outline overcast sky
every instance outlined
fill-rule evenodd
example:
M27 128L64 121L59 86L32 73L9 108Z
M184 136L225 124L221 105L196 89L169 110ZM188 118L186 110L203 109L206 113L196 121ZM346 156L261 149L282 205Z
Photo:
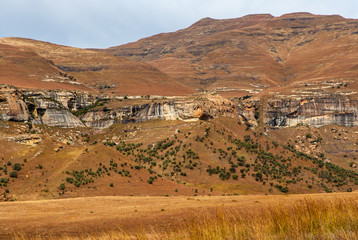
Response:
M0 37L23 37L47 41L64 45L86 48L105 48L135 41L141 38L164 32L170 32L185 28L202 18L209 17L220 19L241 17L248 14L261 13L269 13L275 16L293 12L310 12L316 14L338 14L347 18L358 18L358 0L0 0Z

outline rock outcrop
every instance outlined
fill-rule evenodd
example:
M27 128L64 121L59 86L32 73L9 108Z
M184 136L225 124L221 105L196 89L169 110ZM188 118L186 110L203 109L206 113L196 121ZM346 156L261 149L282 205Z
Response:
M206 95L199 95L188 97L181 97L168 99L162 98L155 100L151 100L146 97L140 97L141 100L145 99L148 102L141 104L135 101L127 100L129 103L119 107L100 107L100 102L106 99L110 100L111 96L96 96L83 92L56 90L47 91L41 90L19 90L10 86L4 87L0 92L1 99L0 120L26 121L30 121L36 124L42 124L55 127L73 128L76 127L86 127L104 128L116 123L141 122L157 119L168 120L185 120L189 121L223 116L235 118L237 116L235 104L229 100L220 96ZM118 99L112 96L112 102L119 102L124 99Z
M1 85L0 88L0 119L8 121L26 121L29 119L30 115L27 106L22 100L22 96L20 92L15 88L10 86L5 85Z
M46 125L56 127L72 128L79 127L84 127L84 124L75 116L65 109L47 109L44 114L41 118L43 124Z
M203 119L203 120L219 116L236 117L236 109L234 104L230 101L224 98L217 96L198 96L196 97L181 98L170 100L161 100L150 102L152 103L137 105L129 105L119 108L96 110L92 110L86 113L81 119L87 127L106 127L111 125L116 122L122 123L133 122L142 122L155 119L170 120L180 120L189 121Z
M70 128L75 127L84 127L84 124L75 116L69 111L76 110L79 108L83 108L93 103L95 99L90 95L84 93L77 95L77 92L67 91L44 91L20 90L14 87L6 85L1 85L0 90L0 120L11 121L31 121L38 124L44 124L49 126Z
M99 96L96 97L91 94L87 92L81 92L79 93L75 91L55 90L27 90L22 90L22 94L26 97L24 98L31 101L39 108L65 108L74 111L87 107L89 105L94 104Z
M338 95L327 96L325 95L312 97L306 96L286 96L282 95L269 98L267 101L261 100L256 98L248 99L239 104L238 113L242 122L246 124L254 127L258 125L258 121L262 120L265 125L277 128L295 126L302 124L317 127L334 124L349 127L358 126L358 99L351 98L336 94ZM262 106L262 110L258 111L260 106Z
M266 107L264 110L264 122L268 125L276 127L297 126L295 125L302 124L318 127L333 124L350 127L358 126L358 99L352 99L340 96L331 96L333 97L309 98L272 98L268 100Z
M20 90L10 86L3 85L0 89L0 120L13 121L30 121L36 124L43 124L48 126L70 128L83 127L106 128L115 123L142 122L154 119L191 121L200 119L205 120L221 116L234 118L250 127L256 127L261 124L276 128L295 126L302 124L317 127L333 124L350 127L358 126L358 98L335 93L310 95L278 95L264 98L252 97L244 100L234 101L215 95L205 94L185 97L150 99L143 97L124 101L113 96L94 96L85 92L63 91L46 91ZM111 104L103 105L110 100Z
M261 100L257 98L249 98L251 99L241 102L237 103L238 114L240 122L250 127L256 127L258 126L259 108L261 104Z

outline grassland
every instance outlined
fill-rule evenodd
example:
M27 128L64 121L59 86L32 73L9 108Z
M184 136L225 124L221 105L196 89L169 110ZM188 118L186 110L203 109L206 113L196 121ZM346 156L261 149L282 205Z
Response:
M262 195L194 197L94 197L83 198L0 203L0 220L1 237L8 239L124 239L358 239L358 193L347 193L273 196Z

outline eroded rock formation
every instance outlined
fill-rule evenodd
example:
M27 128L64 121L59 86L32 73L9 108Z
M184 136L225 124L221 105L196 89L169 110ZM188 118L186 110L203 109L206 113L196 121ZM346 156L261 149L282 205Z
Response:
M80 127L88 127L103 128L108 127L115 123L142 122L155 119L192 121L193 120L206 120L220 116L234 118L250 127L256 127L262 124L275 128L295 126L302 124L317 127L333 124L350 127L358 125L358 99L340 94L323 94L314 96L304 95L278 95L265 98L254 97L243 100L232 100L215 95L206 94L187 97L152 99L142 97L141 101L117 99L113 96L95 96L84 92L64 91L60 90L54 91L48 91L20 90L10 86L3 85L0 89L0 119L7 121L30 121L36 124L43 124L48 126L69 128ZM110 100L113 104L105 105L97 104L101 102L105 103Z
M189 120L187 121L202 119L204 120L219 116L236 117L236 109L234 103L233 103L227 99L217 96L200 96L196 97L181 98L170 100L160 100L149 103L137 105L127 105L123 107L117 108L96 110L92 110L86 113L81 119L88 127L106 127L116 122L124 123L129 122L140 122L157 119L168 120Z
M257 126L260 119L266 125L277 128L295 126L302 124L317 127L334 124L349 127L358 126L358 99L348 97L336 94L338 95L325 96L327 95L313 97L305 96L281 96L271 97L266 101L254 98L246 100L239 105L239 114L242 121L252 126ZM262 110L258 111L260 106L262 106Z

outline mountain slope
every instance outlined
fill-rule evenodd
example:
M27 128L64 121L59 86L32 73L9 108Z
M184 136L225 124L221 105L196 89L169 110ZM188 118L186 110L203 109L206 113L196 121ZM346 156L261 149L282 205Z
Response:
M250 15L235 19L221 20L205 18L185 29L173 33L161 34L140 40L136 42L110 48L105 51L118 56L149 63L170 76L193 88L200 89L215 89L226 88L236 90L236 93L244 91L254 93L270 87L280 87L305 82L318 80L345 79L353 79L356 87L356 72L358 61L357 46L358 36L358 21L341 17L336 15L328 16L313 15L308 13L295 13L276 17L269 15Z
M2 38L0 41L0 83L10 84L18 87L48 89L61 89L82 90L122 94L139 95L155 94L166 95L184 95L194 92L183 86L151 65L115 57L105 53L101 53L90 50L62 46L44 42L27 39L15 38Z

